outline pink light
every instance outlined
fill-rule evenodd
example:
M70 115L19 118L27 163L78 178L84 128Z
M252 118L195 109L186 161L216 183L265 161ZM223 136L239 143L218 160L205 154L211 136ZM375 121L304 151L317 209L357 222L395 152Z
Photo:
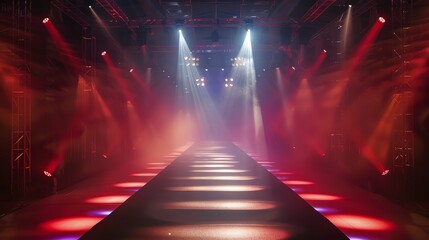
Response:
M389 169L384 170L381 174L383 176L387 175L389 173Z
M100 54L103 56L104 56L108 53L105 51L104 51Z
M293 65L292 68L291 66L292 70L296 70L296 69Z
M113 185L113 186L118 187L127 188L142 187L147 183L145 182L124 182L122 183L118 183Z
M89 203L93 203L110 204L119 204L124 202L131 196L127 195L114 195L110 196L106 196L91 198L86 200L85 202Z
M287 180L282 182L285 184L290 185L312 185L315 183L308 181L292 180Z
M299 196L305 200L311 200L322 201L326 201L341 200L342 198L343 197L333 195L321 194L299 194Z
M104 218L98 217L75 217L71 218L68 218L58 219L46 222L41 224L41 228L51 231L59 231L64 232L62 231L71 232L80 232L88 230L103 219Z
M335 215L327 215L326 217L336 226L340 228L351 229L363 230L378 231L383 231L393 229L393 224L387 221L382 220L366 216L358 215L337 214Z
M48 23L50 19L49 18L45 18L41 21L45 24Z
M380 17L379 16L379 20L381 23L385 23L386 20L384 19L386 18Z
M325 49L322 51L325 53L327 53L327 50Z
M135 70L132 68L128 71L131 73Z
M48 177L51 177L53 175L51 173L47 171L43 171L44 175Z

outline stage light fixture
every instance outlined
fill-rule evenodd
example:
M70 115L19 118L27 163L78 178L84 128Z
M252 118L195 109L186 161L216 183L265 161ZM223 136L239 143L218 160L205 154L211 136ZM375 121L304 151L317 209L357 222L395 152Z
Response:
M132 68L128 71L131 73L135 70Z
M253 24L253 19L246 19L245 21L244 19L245 27L246 31L249 32L250 32L251 28L252 30Z
M324 51L322 52L327 53L327 50L325 49L322 50Z
M43 171L44 175L48 177L51 177L53 175L51 173L47 171Z
M351 6L353 5L348 5L349 8L353 7Z
M384 17L379 17L379 21L382 23L386 23L384 22L386 21Z
M101 56L104 56L108 53L106 51L102 51Z
M388 169L384 170L381 174L383 176L387 175L388 174L390 170Z
M49 18L45 18L41 21L45 24L48 22L49 22L50 19Z

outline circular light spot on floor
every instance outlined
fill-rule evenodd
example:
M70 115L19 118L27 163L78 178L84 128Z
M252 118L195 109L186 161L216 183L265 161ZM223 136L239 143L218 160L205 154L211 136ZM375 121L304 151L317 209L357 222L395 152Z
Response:
M310 181L294 180L287 180L283 181L284 184L291 185L313 185L314 183Z
M204 239L247 240L254 239L275 240L286 239L292 236L292 234L285 226L277 225L247 224L200 224L202 225L166 226L142 229L135 233L134 236L143 239L162 239L163 237L166 239L172 238L177 239Z
M201 172L208 173L239 173L246 172L249 170L237 169L196 169L195 170L191 170L192 172L196 172L203 173Z
M147 183L145 182L121 182L123 183L118 183L113 185L113 186L118 187L127 188L131 188L142 187Z
M131 174L132 176L143 177L150 177L155 176L158 174L156 173L135 173Z
M228 164L194 164L196 165L191 165L192 168L230 168L234 167L234 165Z
M167 190L174 191L187 191L192 192L196 191L211 192L250 192L263 190L264 188L263 186L253 185L208 185L206 186L187 186L173 187L167 188Z
M187 210L238 210L243 211L243 210L247 211L266 210L273 209L277 206L274 202L264 201L240 200L221 200L217 201L195 201L173 202L168 202L163 204L162 207L166 209Z
M215 180L236 181L245 181L254 180L257 178L253 176L191 176L189 177L176 177L173 179L180 180Z
M131 196L127 195L113 195L109 196L104 196L87 199L85 202L89 203L108 204L119 204L124 202Z
M371 217L360 215L338 214L333 215L326 215L327 218L336 226L340 228L360 230L375 231L382 231L389 230L393 229L394 225L390 222L383 220Z
M102 220L104 218L98 217L74 217L72 218L67 218L57 219L45 222L41 224L41 227L46 230L53 231L63 231L67 232L74 231L86 231L93 227L96 224Z
M323 201L328 201L339 200L343 199L342 197L334 195L320 194L299 194L299 196L305 200Z

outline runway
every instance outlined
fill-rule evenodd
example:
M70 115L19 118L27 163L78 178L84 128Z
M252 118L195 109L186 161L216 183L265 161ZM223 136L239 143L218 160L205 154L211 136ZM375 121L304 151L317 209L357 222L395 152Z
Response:
M405 209L379 196L327 175L307 165L304 169L288 167L288 156L283 156L283 162L260 158L229 142L206 142L204 143L189 143L174 150L163 157L151 159L135 159L104 173L83 181L48 197L30 202L0 218L0 239L17 240L24 239L47 240L104 239L346 239L359 240L408 239L419 240L427 239L429 235L429 219L423 216Z
M217 142L195 145L176 160L143 188L137 192L113 212L84 235L81 239L248 239L348 239L343 233L293 191L233 144Z

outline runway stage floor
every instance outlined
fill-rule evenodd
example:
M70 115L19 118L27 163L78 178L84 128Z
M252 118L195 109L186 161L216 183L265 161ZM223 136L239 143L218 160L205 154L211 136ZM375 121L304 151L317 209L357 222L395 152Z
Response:
M256 156L251 157L234 144L225 142L207 142L193 145L189 148L185 147L160 160L121 168L99 177L81 183L65 191L30 204L0 219L0 239L39 239L60 240L79 239L271 239L426 239L429 226L428 219L416 214L408 212L380 197L335 181L328 177L321 177L312 170L304 173L288 169L277 168L276 163Z

